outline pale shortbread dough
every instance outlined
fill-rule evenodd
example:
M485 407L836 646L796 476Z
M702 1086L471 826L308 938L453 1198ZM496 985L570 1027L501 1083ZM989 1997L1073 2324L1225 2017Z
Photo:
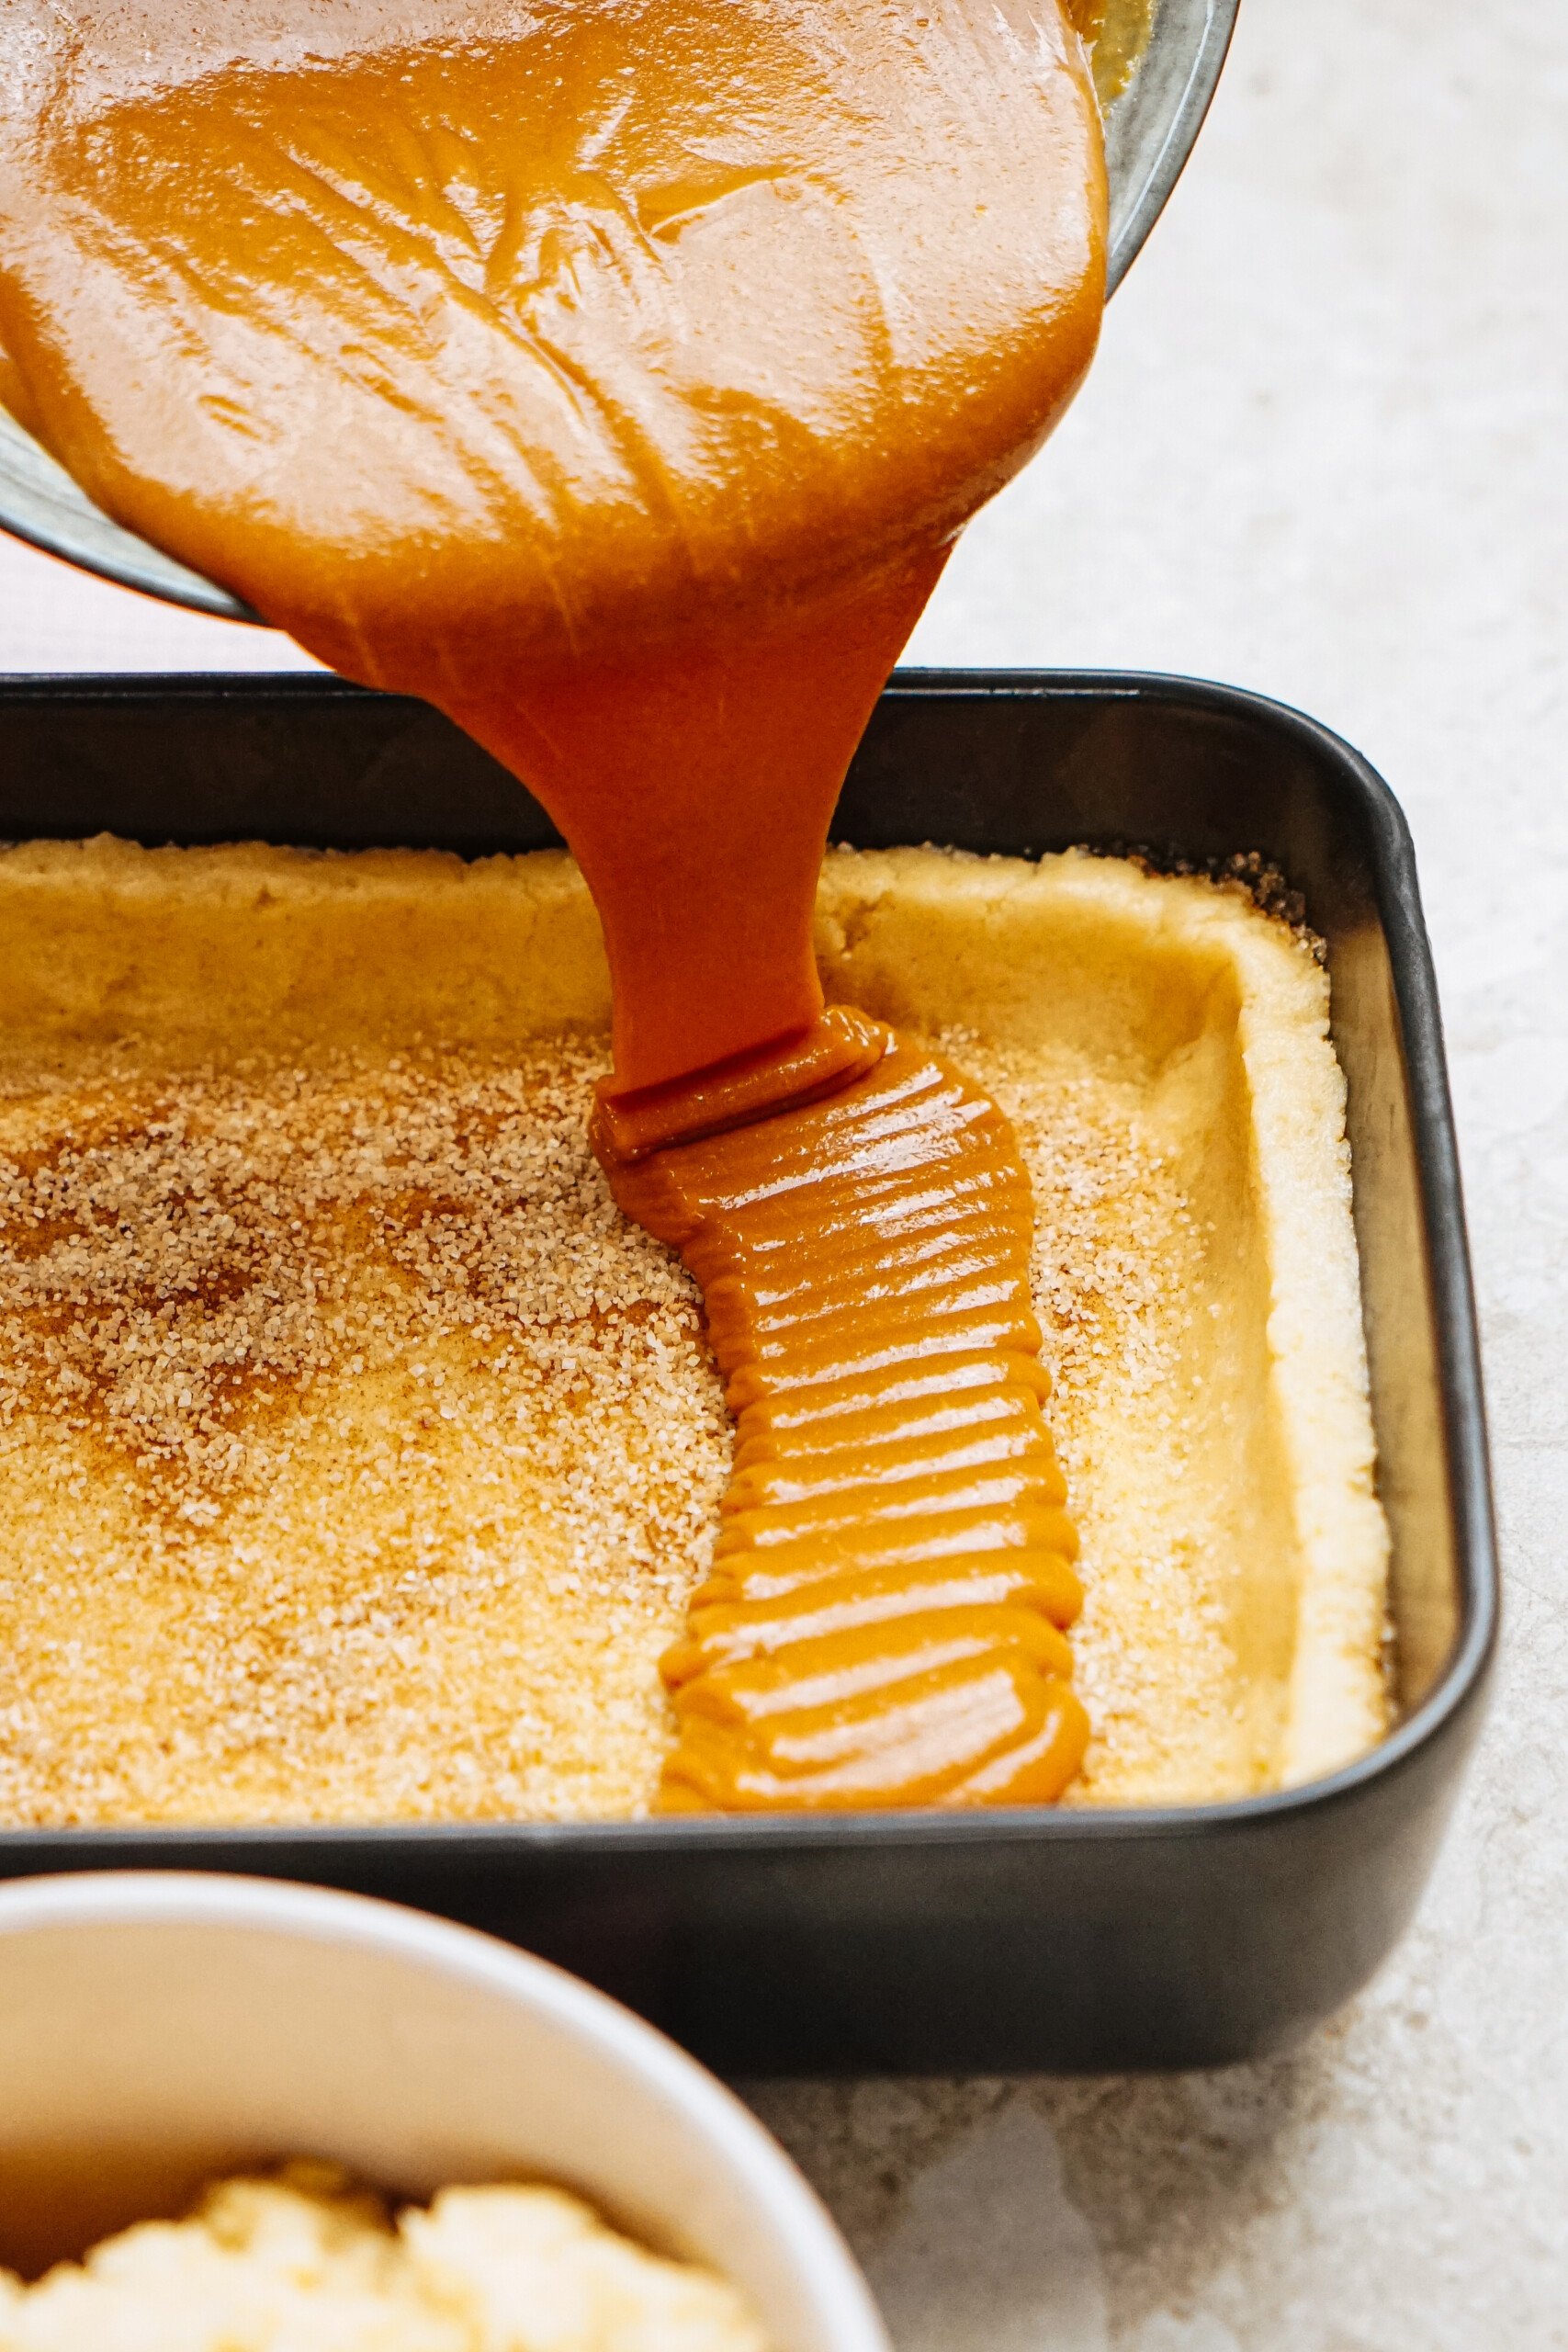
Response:
M23 845L0 855L0 1817L28 1823L621 1816L647 1808L669 1730L654 1664L710 1554L730 1438L691 1283L670 1256L617 1216L582 1136L591 1083L603 1068L608 990L592 907L564 855L463 863L436 854L139 849L107 841ZM925 850L830 856L819 898L819 951L829 992L940 1037L1014 1118L1037 1190L1037 1294L1057 1389L1051 1410L1083 1537L1088 1607L1073 1640L1095 1736L1075 1804L1231 1797L1314 1776L1371 1746L1382 1733L1386 1533L1375 1497L1340 1073L1326 1035L1327 979L1307 943L1235 888L1072 854L1031 865Z
M97 2245L82 2265L61 2265L30 2288L0 2270L0 2352L765 2352L764 2339L734 2289L705 2268L660 2258L607 2228L579 2199L544 2186L450 2188L391 2223L378 2199L349 2190L327 2166L294 2165L277 2178L229 2180L211 2188L187 2221L141 2223Z

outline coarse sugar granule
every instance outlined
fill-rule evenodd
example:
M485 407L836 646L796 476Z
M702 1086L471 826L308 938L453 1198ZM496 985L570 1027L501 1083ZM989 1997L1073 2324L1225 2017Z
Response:
M569 1041L508 1063L447 1054L161 1070L123 1051L73 1055L69 1072L10 1068L0 1083L0 1598L10 1685L0 1723L0 1810L15 1822L556 1817L637 1813L654 1782L665 1728L655 1664L710 1553L731 1440L692 1286L677 1261L616 1213L583 1136L598 1051Z

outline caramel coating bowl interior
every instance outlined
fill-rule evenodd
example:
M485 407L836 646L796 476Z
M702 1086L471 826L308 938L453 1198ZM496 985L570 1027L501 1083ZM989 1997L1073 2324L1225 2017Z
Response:
M1197 138L1223 67L1239 0L1088 0L1085 13L1103 18L1100 78L1111 196L1109 291L1120 283L1162 210ZM114 521L94 503L39 443L0 408L0 528L96 574L188 608L243 621L257 617L232 594Z

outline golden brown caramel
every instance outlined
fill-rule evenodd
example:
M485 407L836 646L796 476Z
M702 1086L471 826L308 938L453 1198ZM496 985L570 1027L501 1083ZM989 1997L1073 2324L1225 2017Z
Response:
M581 0L535 12L500 0L238 0L204 13L156 0L9 0L0 40L0 394L109 512L234 590L340 671L435 702L531 786L575 850L602 914L614 989L615 1077L600 1121L624 1204L682 1245L703 1285L747 1446L715 1581L675 1680L682 1725L670 1799L740 1804L996 1802L1055 1793L1084 1744L1059 1640L1077 1598L1026 1306L1028 1186L999 1115L942 1066L827 1020L810 944L813 898L831 808L869 711L964 521L1037 447L1079 384L1096 342L1104 280L1105 174L1077 0Z
M738 1451L712 1577L694 1597L687 1636L662 1662L681 1729L660 1792L665 1810L998 1804L1055 1798L1077 1768L1088 1735L1062 1631L1077 1614L1077 1544L1042 1406L1047 1388L1028 1290L1032 1205L1012 1135L995 1106L948 1065L857 1015L829 1013L828 1025L885 1048L868 1073L827 1099L627 1161L606 1154L621 1205L681 1251L704 1288L712 1340L738 1419Z
M536 12L488 0L247 0L203 13L158 0L6 0L0 62L0 392L108 511L236 591L338 670L438 703L526 780L560 823L596 893L612 959L618 1080L637 1090L800 1033L822 1012L809 946L810 905L829 812L863 722L963 522L1038 446L1083 377L1099 331L1105 197L1099 124L1080 40L1050 0L581 0Z

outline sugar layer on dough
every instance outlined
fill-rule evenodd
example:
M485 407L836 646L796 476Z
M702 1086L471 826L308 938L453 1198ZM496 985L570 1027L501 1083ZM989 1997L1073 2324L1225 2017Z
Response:
M670 1734L655 1666L710 1557L730 1439L693 1289L673 1259L618 1216L583 1141L590 1087L603 1069L607 982L591 903L564 855L463 862L432 853L309 854L256 847L148 852L107 840L0 853L0 1326L1 1812L19 1823L582 1818L643 1811ZM1137 1803L1235 1795L1329 1770L1381 1735L1386 1537L1375 1494L1340 1075L1326 1033L1327 978L1307 944L1237 890L1074 854L1031 864L911 851L830 855L819 897L818 954L830 993L935 1038L998 1099L1017 1126L1037 1193L1035 1290L1057 1385L1051 1413L1083 1540L1088 1606L1074 1648L1095 1734L1077 1803Z

